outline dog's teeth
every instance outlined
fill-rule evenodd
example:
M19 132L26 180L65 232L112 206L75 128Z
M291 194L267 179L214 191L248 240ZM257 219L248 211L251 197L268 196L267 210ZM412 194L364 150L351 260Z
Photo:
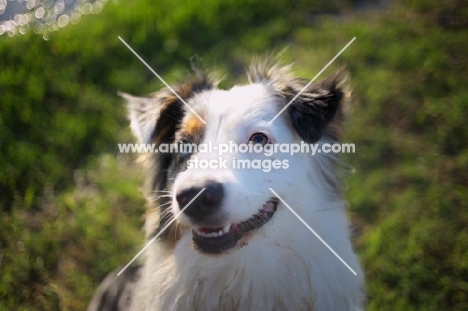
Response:
M199 236L209 238L219 237L224 235L228 233L230 228L230 225L226 225L228 226L223 227L223 229L219 229L219 231L206 232L198 230L194 230L194 233Z
M197 231L197 235L204 237L206 237L207 234L206 233L201 231Z

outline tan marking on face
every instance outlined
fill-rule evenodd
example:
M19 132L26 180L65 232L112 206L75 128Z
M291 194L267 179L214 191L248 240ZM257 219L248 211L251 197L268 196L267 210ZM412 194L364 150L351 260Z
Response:
M182 132L183 132L185 136L191 137L193 141L199 142L202 140L205 129L205 124L203 124L201 120L196 116L192 114L188 118L182 125L181 133Z

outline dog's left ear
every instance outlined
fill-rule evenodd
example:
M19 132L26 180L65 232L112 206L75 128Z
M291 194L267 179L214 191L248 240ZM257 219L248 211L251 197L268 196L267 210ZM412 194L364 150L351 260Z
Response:
M249 80L254 83L266 83L272 86L277 95L282 98L285 106L294 99L287 109L292 125L300 137L305 141L311 143L317 142L322 136L326 136L335 140L338 140L342 133L344 120L347 114L350 98L350 90L347 85L347 79L348 75L345 69L341 69L331 76L319 82L313 83L304 90L302 89L307 86L308 81L294 77L291 73L290 66L281 67L275 64L271 66L268 59L265 63L252 66L248 72Z
M294 83L282 91L288 104L296 95L297 97L289 106L287 110L291 119L292 125L302 139L310 143L317 142L321 137L325 135L333 139L338 140L342 133L344 120L346 116L350 99L350 91L347 85L347 73L343 68L337 72L324 80L317 83L313 83L302 92L301 91L307 84L299 83Z

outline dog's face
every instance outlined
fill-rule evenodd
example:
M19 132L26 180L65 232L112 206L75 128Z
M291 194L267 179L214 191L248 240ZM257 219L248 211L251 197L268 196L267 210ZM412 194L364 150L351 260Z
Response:
M213 163L212 168L199 168L185 169L181 168L175 179L173 190L173 199L172 210L174 214L181 210L201 189L206 188L195 201L191 203L180 217L178 222L192 228L193 244L200 252L217 254L244 244L248 237L270 220L276 210L278 202L268 189L273 180L287 182L281 175L281 169L273 170L267 173L260 169L239 168L241 161L267 161L278 160L282 163L283 154L275 154L269 157L261 153L249 152L244 153L232 147L250 144L264 146L268 144L294 141L293 134L284 117L271 124L267 123L280 111L280 101L270 86L259 84L254 84L232 88L228 91L214 90L201 93L188 101L193 110L205 120L205 126L191 110L185 109L185 115L176 134L176 141L214 146L213 152L201 152L191 155L191 161ZM222 148L224 143L228 150L220 156L218 151Z
M199 73L188 82L178 85L174 89L187 105L166 89L149 98L136 98L128 96L132 129L141 143L172 144L180 148L171 152L150 155L149 168L152 191L170 191L159 204L166 207L161 210L160 229L167 223L169 212L175 215L183 210L177 221L180 226L172 228L172 239L177 239L183 234L191 234L194 249L205 254L220 254L234 251L242 246L263 227L267 227L277 211L279 201L268 188L281 189L287 193L294 193L298 180L307 180L303 162L287 153L274 153L270 155L254 151L278 144L296 143L302 140L309 143L317 142L323 134L336 138L339 133L343 116L342 101L346 95L342 87L342 75L337 74L319 83L313 84L301 92L307 82L292 77L286 68L267 68L259 66L250 71L250 85L236 86L228 90L216 89L216 83ZM295 96L296 100L273 122L269 123ZM246 152L241 146L251 145L251 149ZM192 146L199 146L195 152ZM167 233L165 239L171 239Z

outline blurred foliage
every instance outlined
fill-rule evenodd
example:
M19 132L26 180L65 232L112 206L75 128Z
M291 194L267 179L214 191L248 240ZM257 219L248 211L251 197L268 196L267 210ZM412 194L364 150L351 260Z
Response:
M356 144L357 153L345 156L356 172L347 178L351 216L361 232L356 244L366 272L369 310L468 310L468 157L466 120L468 113L468 54L467 10L463 0L452 0L444 2L418 0L395 3L385 9L356 10L361 1L273 1L259 0L190 2L137 0L106 5L100 15L83 16L81 22L51 34L48 41L35 34L0 39L0 213L0 266L2 274L0 310L83 310L99 282L107 272L132 258L143 241L140 229L145 208L140 189L142 178L131 156L117 155L116 143L131 141L123 106L116 91L143 94L158 90L162 85L116 37L121 36L159 73L171 83L186 75L190 57L198 54L207 67L213 66L233 75L236 82L253 55L262 55L289 46L283 59L296 62L297 73L312 78L353 36L358 38L324 75L345 64L351 72L355 103L347 140Z

